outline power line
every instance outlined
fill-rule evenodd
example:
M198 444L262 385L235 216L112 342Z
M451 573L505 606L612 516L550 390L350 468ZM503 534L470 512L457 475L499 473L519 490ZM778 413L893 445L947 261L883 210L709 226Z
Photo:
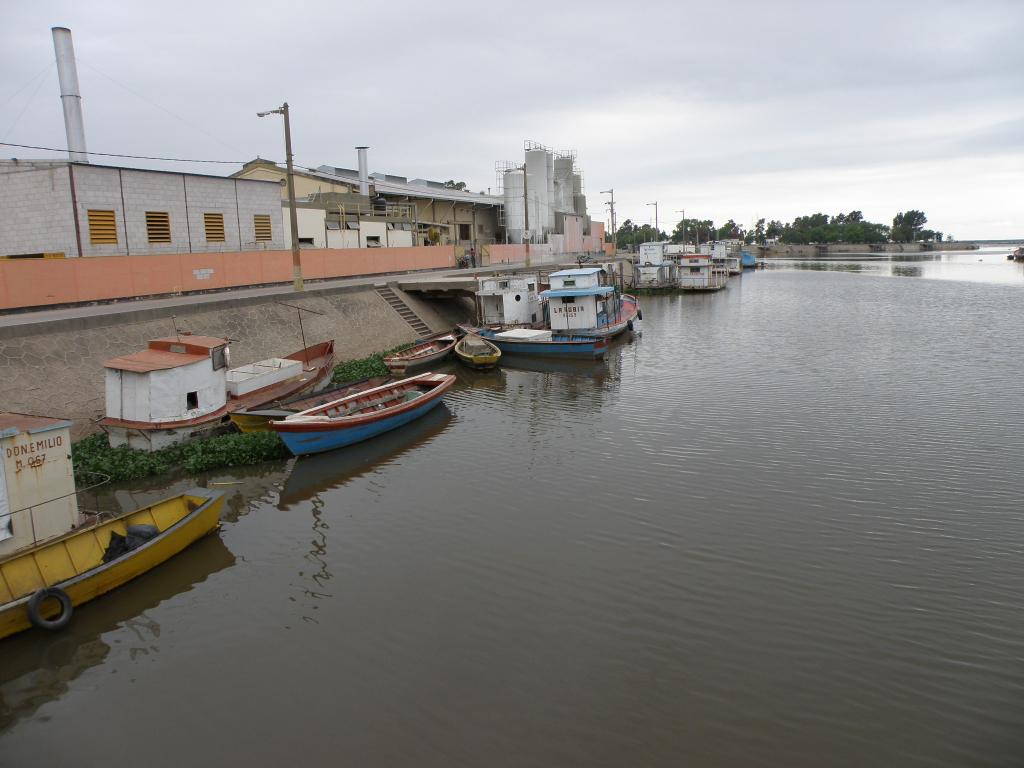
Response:
M45 75L54 64L52 62L41 74L36 76L38 79L36 86L28 100L18 115L8 128L0 138L7 138L13 131L34 101L41 87L46 81ZM17 93L20 93L25 89L23 88Z
M193 159L134 155L113 153L95 152L83 152L84 154L107 157L154 160L160 161L222 164L243 165L249 161L225 160ZM66 148L56 148L19 144L7 142L0 142L0 146L7 146L21 148L64 153L70 151Z

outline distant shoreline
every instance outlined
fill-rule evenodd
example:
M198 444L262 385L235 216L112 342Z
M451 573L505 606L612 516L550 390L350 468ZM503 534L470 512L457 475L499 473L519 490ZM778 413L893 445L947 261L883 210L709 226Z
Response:
M976 250L980 247L977 243L956 241L936 243L887 243L867 244L838 243L815 245L778 244L765 246L752 245L747 248L756 249L756 255L760 258L816 258L824 256L847 255L907 253L917 253L941 251L963 251Z

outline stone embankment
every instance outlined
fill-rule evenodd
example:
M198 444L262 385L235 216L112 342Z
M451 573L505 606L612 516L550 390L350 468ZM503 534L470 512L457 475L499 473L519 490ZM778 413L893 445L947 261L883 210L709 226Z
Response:
M370 286L359 285L293 294L221 299L199 303L185 297L175 306L134 310L129 303L115 312L91 315L86 307L76 316L34 321L22 314L16 323L0 324L0 365L4 371L0 411L14 411L73 419L73 440L95 431L95 422L104 415L104 361L145 348L148 341L179 330L231 339L231 366L244 365L261 359L289 354L303 348L296 310L279 302L312 310L301 314L307 345L334 338L338 363L415 340L420 334ZM404 292L392 284L392 289L430 330L440 331L472 316L472 306L456 299L429 301Z

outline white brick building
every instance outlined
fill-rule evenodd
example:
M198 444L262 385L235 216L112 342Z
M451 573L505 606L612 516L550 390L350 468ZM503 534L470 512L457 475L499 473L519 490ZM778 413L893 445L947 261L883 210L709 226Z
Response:
M53 161L7 161L0 161L0 257L60 254L66 257L286 249L279 184L273 182Z

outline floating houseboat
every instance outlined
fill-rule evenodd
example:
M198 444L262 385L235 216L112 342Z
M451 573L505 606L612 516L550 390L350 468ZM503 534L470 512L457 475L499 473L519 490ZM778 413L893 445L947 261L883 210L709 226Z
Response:
M78 508L70 446L70 421L24 414L4 413L0 415L0 639L34 626L45 630L59 630L69 623L74 608L153 568L217 527L223 500L223 494L195 489L152 506L115 515L81 514Z
M539 292L539 276L534 273L509 275L498 275L480 278L476 297L479 322L483 325L509 327L534 325L542 320L542 308Z
M695 291L715 291L725 287L728 277L728 272L715 266L709 254L687 254L680 257L678 266L676 270L676 283L679 289Z
M656 289L671 285L671 276L673 264L669 255L671 243L661 242L650 242L640 244L638 254L633 263L633 285L639 289Z
M179 443L223 423L231 412L269 403L327 386L333 365L333 341L321 343L282 358L272 358L229 370L229 343L227 339L181 333L176 336L152 340L145 350L106 361L106 417L98 423L107 433L112 447L126 445L137 449L153 451Z
M627 294L620 294L614 286L602 284L603 267L582 267L554 272L550 276L550 288L541 293L541 297L547 300L549 321L552 331L568 332L577 335L604 338L611 338L633 327L633 322L642 318L637 297Z
M737 239L716 241L712 247L712 256L713 262L730 275L738 275L742 273L741 252L742 241Z
M397 428L421 416L442 403L442 396L454 384L456 376L448 374L425 373L368 390L292 415L281 421L272 422L271 426L280 436L290 451L296 455L319 453L353 444Z

